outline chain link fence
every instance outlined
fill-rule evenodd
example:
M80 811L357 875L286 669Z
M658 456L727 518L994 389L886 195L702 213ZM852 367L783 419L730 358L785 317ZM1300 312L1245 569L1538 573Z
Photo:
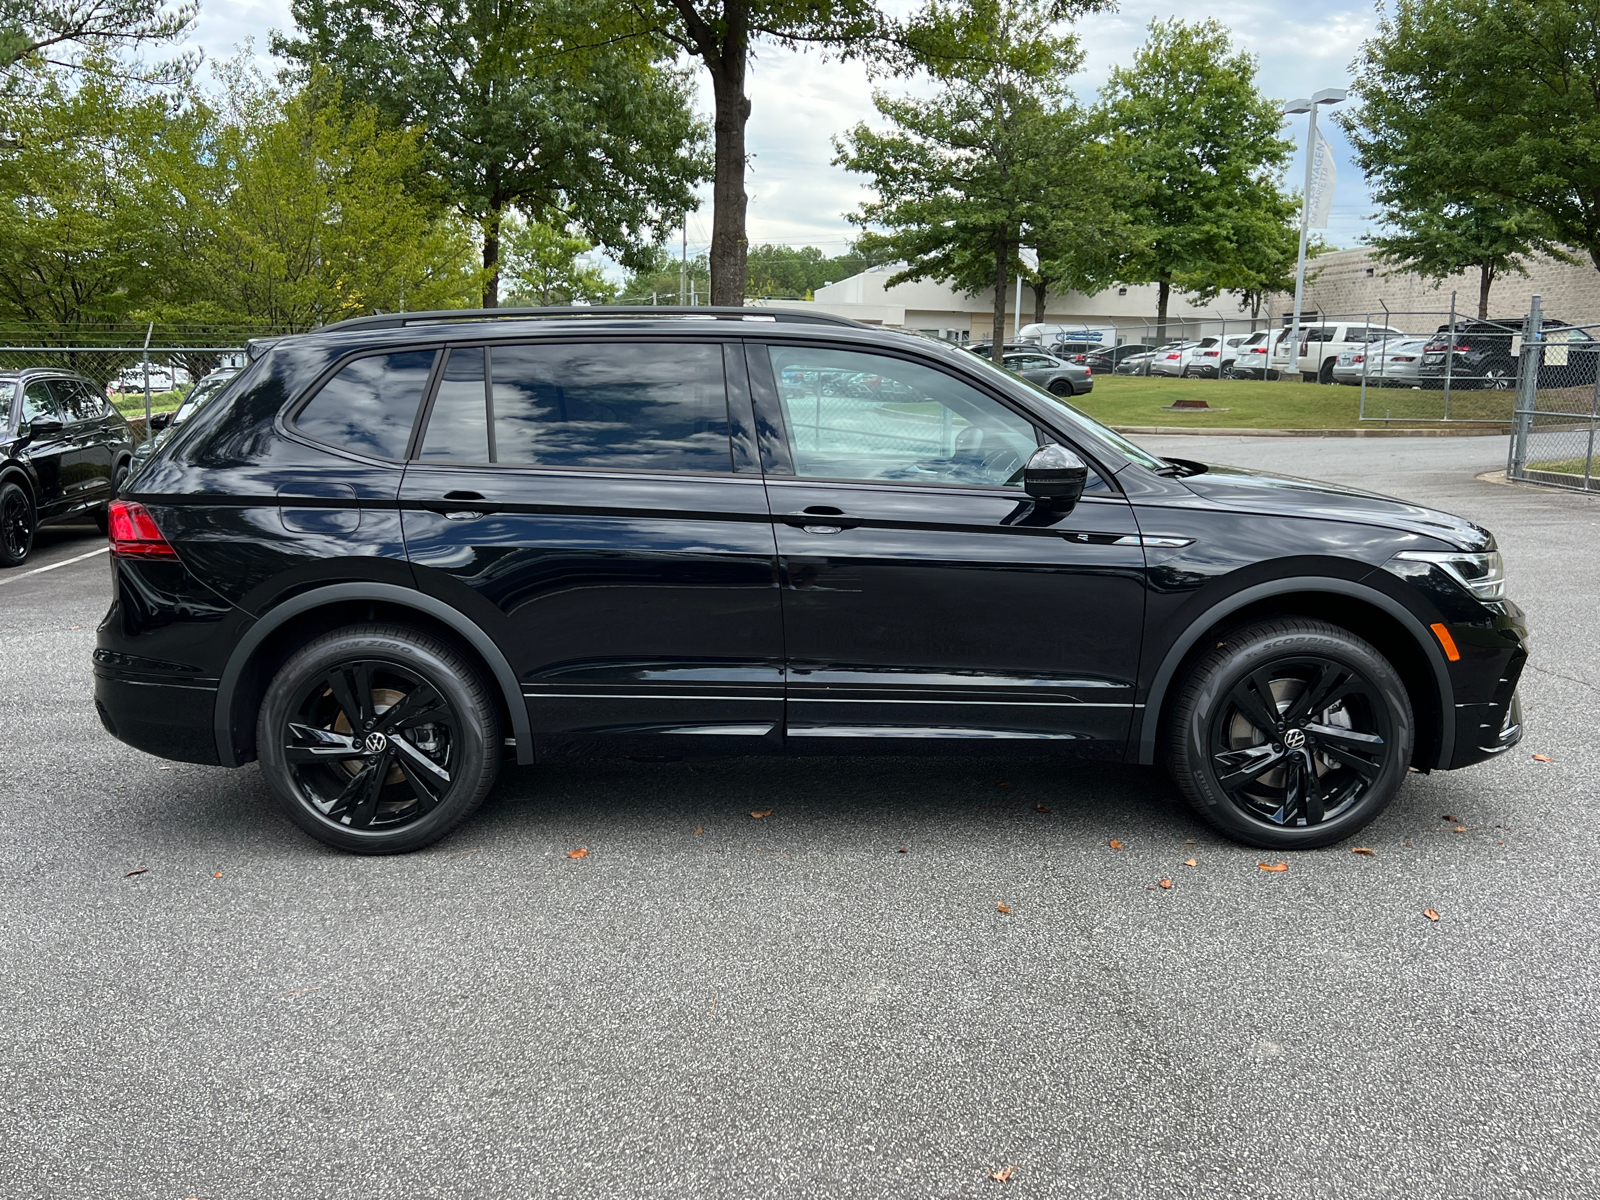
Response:
M1551 320L1542 313L1541 297L1535 294L1520 347L1514 420L1507 470L1509 479L1576 491L1600 492L1595 452L1600 421L1600 322L1580 325Z

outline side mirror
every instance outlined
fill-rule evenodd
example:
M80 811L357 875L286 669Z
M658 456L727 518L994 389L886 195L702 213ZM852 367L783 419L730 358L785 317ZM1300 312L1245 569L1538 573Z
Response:
M1052 443L1040 447L1032 455L1024 467L1023 478L1024 490L1032 498L1059 511L1067 511L1074 507L1084 491L1088 476L1088 466L1076 453L1064 446Z
M59 435L64 429L64 424L61 420L50 417L41 416L33 419L29 424L30 435L35 438Z

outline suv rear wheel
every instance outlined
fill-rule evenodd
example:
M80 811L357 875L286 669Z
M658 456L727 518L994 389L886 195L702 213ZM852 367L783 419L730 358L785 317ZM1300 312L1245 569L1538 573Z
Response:
M1180 790L1206 820L1235 841L1275 850L1308 849L1339 842L1368 824L1386 808L1404 780L1412 752L1414 721L1409 697L1394 667L1371 645L1347 631L1317 620L1287 618L1238 629L1194 666L1183 685L1170 716L1168 766Z
M0 567L13 567L21 564L31 552L34 538L34 514L32 504L26 492L15 482L0 483Z
M479 806L495 781L502 740L498 705L476 669L455 649L422 631L394 625L362 625L327 633L296 652L274 677L261 706L257 734L259 762L287 816L312 836L337 848L369 855L417 850L447 835Z

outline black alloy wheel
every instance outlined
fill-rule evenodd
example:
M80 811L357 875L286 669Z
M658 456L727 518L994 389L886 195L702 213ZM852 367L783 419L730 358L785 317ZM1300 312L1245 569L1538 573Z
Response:
M1052 394L1061 397L1071 397L1076 394L1069 380L1063 379L1055 379L1050 382L1048 389Z
M1270 849L1314 848L1342 840L1370 822L1389 804L1404 779L1412 752L1413 720L1409 697L1397 673L1375 648L1346 630L1318 621L1290 618L1238 630L1196 664L1173 707L1169 764L1179 787L1204 818L1234 839Z
M317 639L295 654L276 675L263 701L256 739L261 765L288 816L312 836L341 849L375 854L411 851L444 837L479 806L495 779L501 743L499 709L477 671L457 650L422 632L400 626L368 625L340 630Z
M32 550L34 538L34 516L32 504L26 492L16 483L8 482L0 486L0 567L14 567L24 562Z

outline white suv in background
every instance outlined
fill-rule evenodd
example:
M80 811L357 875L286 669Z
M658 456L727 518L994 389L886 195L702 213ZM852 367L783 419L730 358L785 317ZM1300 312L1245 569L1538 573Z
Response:
M1191 340L1182 342L1157 350L1150 364L1149 373L1153 375L1163 375L1176 377L1181 375L1188 352L1200 345L1198 341Z
M1333 321L1306 325L1301 327L1297 361L1292 366L1287 360L1288 352L1282 348L1275 350L1273 366L1287 375L1298 369L1305 382L1334 383L1333 371L1341 354L1372 342L1406 337L1406 332L1389 326L1371 325L1364 321Z
M1210 336L1203 338L1185 353L1180 365L1180 375L1184 377L1233 378L1235 365L1241 344L1248 338L1248 333L1222 337Z

